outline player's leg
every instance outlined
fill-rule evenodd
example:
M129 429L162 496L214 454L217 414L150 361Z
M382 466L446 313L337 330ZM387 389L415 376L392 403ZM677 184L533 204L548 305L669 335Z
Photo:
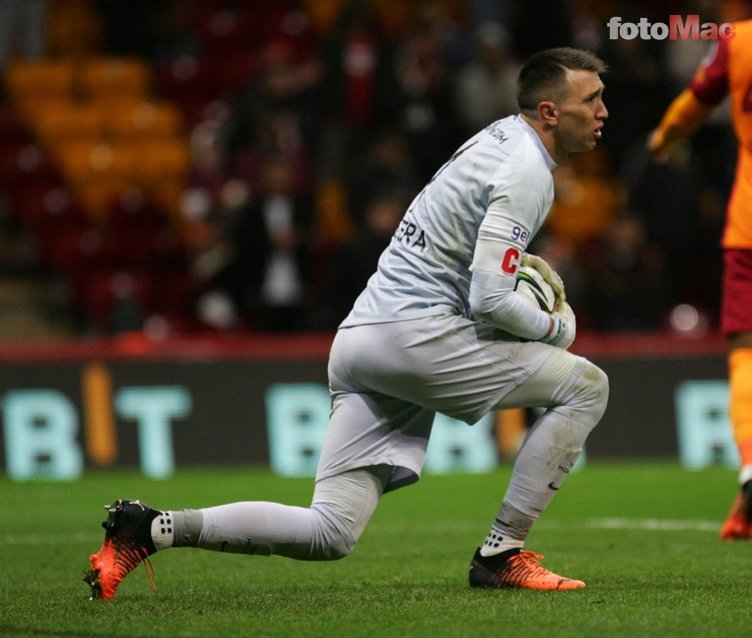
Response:
M331 560L344 557L352 551L379 501L390 473L390 467L380 466L349 471L317 482L310 509L270 502L240 502L206 508L159 511L141 502L122 499L109 507L109 518L104 524L106 531L105 540L99 551L90 557L92 567L84 580L91 586L93 598L113 598L122 579L149 556L157 551L173 547L194 547L224 552L266 555L276 554L302 560Z
M729 415L740 456L741 464L739 475L739 489L729 514L721 530L721 537L726 540L743 539L752 538L752 332L733 336L731 342L732 348L729 354L729 382L730 386L729 405Z
M406 402L368 390L350 370L366 361L373 342L360 339L356 331L345 331L337 335L330 358L329 379L332 396L332 408L326 436L321 450L313 498L309 509L268 502L245 502L173 513L174 533L154 542L156 546L193 546L227 552L267 555L274 554L302 560L329 560L344 557L352 551L385 490L414 481L422 464L434 416L432 412ZM357 356L361 348L365 350L361 359Z
M338 334L330 358L330 384L333 398L332 411L319 465L313 499L309 508L262 501L239 502L202 509L157 511L137 501L118 501L110 510L105 541L97 554L90 556L92 568L86 579L95 597L113 598L120 581L146 557L160 549L188 546L227 552L267 555L276 554L303 560L329 560L343 557L352 550L385 490L416 480L425 453L433 419L433 412L397 399L370 392L349 374L348 370L358 352L366 358L373 342L361 339L353 332L345 348Z
M591 362L554 347L548 361L523 384L504 398L497 408L545 406L545 410L532 426L518 454L509 486L492 528L481 550L482 555L489 556L514 547L522 547L534 522L547 507L574 465L590 432L597 424L605 411L608 395L608 382L605 374Z
M471 564L470 583L474 586L497 587L518 587L538 589L574 589L586 586L584 582L559 576L543 568L537 561L540 556L522 550L531 527L558 491L581 453L586 438L602 417L608 398L608 382L605 374L593 364L562 350L552 349L550 360L500 403L497 408L547 406L531 428L516 459L511 480L501 506L482 547L477 550Z
M725 249L724 254L723 290L721 313L721 330L729 339L730 351L728 361L730 391L729 402L729 415L741 459L739 482L740 488L735 497L731 511L721 530L720 536L727 540L752 538L752 250Z
M604 413L608 395L608 382L605 374L593 364L564 350L538 343L525 343L459 316L440 315L419 321L379 327L377 335L368 333L375 328L364 326L358 332L369 342L381 345L356 374L383 395L398 397L471 423L476 422L491 409L521 406L544 407L546 411L532 429L520 453L496 528L484 552L499 552L495 557L481 556L470 583L477 586L565 589L583 586L582 582L563 578L544 569L531 552L521 552L521 547L532 524L547 505L580 453L585 439ZM410 468L409 460L400 464Z
M174 535L160 535L158 524L151 529L157 549L170 546L190 546L225 552L265 555L279 555L302 560L329 560L342 558L351 552L377 505L389 474L389 468L383 467L353 470L317 482L311 506L307 508L260 501L252 502L241 502L196 510L185 510L170 513L174 523Z

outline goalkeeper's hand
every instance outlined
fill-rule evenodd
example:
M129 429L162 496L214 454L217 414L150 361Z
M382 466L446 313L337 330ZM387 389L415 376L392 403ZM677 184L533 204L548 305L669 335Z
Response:
M566 296L562 279L550 266L542 257L528 253L524 253L521 261L521 265L531 267L540 273L543 278L551 287L555 296L554 310L559 311L566 302Z
M567 350L572 344L576 335L576 318L570 306L566 301L562 301L560 308L554 311L551 315L553 322L553 328L548 336L543 338L541 342Z

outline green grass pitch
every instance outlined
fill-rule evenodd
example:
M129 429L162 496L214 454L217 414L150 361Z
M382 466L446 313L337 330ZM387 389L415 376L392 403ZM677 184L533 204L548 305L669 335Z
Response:
M228 636L335 637L408 636L412 637L569 636L743 636L752 632L752 542L723 543L717 533L735 490L735 472L719 467L692 473L668 462L592 462L571 477L529 537L527 548L546 555L544 565L557 572L588 581L587 589L570 592L494 591L469 589L466 574L474 548L484 539L509 477L509 466L485 475L426 476L416 485L385 496L353 555L338 562L307 563L276 557L250 557L187 549L164 551L152 557L158 591L152 593L143 566L128 576L113 601L90 601L82 579L89 554L97 549L103 536L104 504L120 496L142 499L156 507L204 506L239 500L271 500L306 506L311 493L312 481L274 477L267 470L238 468L183 470L167 481L151 481L135 472L92 472L72 483L0 481L0 636Z

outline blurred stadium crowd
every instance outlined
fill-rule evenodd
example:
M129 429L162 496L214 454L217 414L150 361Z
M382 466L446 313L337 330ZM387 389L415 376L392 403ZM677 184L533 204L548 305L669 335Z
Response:
M464 139L492 121L517 111L513 88L520 63L537 49L568 45L594 50L609 63L605 97L610 114L599 149L555 170L556 198L547 231L531 246L562 273L580 328L603 331L673 329L700 332L715 326L720 276L719 238L735 163L735 144L727 113L722 108L699 133L663 163L648 163L643 143L671 99L687 84L709 45L702 41L609 40L606 23L611 16L667 22L669 14L700 14L704 21L723 22L750 16L750 2L664 2L607 0L23 0L0 0L0 62L3 72L0 137L0 317L32 304L40 325L23 315L15 329L65 335L104 334L141 329L156 336L171 332L331 330L337 326L364 285L410 200Z

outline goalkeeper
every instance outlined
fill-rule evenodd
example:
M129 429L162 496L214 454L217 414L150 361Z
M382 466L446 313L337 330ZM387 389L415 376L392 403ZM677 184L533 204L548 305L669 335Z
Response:
M702 124L713 108L730 94L733 121L738 143L738 159L734 185L727 207L726 223L722 238L724 253L721 312L721 329L729 343L728 365L730 386L729 414L741 459L738 491L720 534L724 540L752 538L752 20L735 23L734 38L727 40L718 40L697 70L691 84L670 104L658 127L648 136L648 151L657 156L664 153L675 142L690 135Z
M350 554L383 494L418 481L436 412L473 424L491 410L518 407L544 408L521 447L502 503L470 563L469 583L477 587L564 590L585 587L584 581L557 575L540 565L541 556L523 548L531 527L559 490L581 452L585 440L605 412L609 385L605 373L587 360L566 350L575 338L575 319L558 276L539 258L526 254L526 247L544 223L553 200L552 170L572 154L594 149L608 114L602 98L604 65L596 56L581 50L562 48L538 52L523 66L518 81L519 114L494 122L464 143L414 199L366 287L337 331L331 350L328 370L332 402L331 418L318 467L311 507L305 508L266 502L241 502L200 509L155 510L138 501L120 500L109 507L104 544L91 558L91 569L86 578L94 597L112 598L121 579L149 554L170 547L190 547L258 555L280 555L302 560L334 560ZM540 270L559 296L553 313L547 313L514 290L519 265L528 263ZM433 533L428 523L422 533Z

